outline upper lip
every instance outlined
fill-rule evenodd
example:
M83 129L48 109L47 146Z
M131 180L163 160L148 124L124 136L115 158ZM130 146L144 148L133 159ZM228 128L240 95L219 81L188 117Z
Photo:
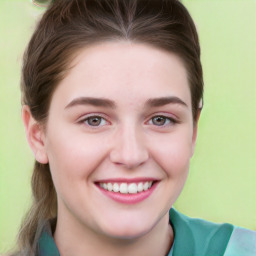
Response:
M155 178L149 177L139 177L135 178L116 178L110 179L112 178L105 179L101 179L94 182L97 183L116 183L114 182L119 183L123 182L126 183L134 183L143 182L152 181L156 181L160 180Z

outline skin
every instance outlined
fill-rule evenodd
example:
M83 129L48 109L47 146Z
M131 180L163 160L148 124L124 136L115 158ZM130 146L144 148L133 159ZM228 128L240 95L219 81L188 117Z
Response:
M173 241L173 231L169 221L168 212L182 190L188 174L190 158L193 154L196 140L197 124L193 123L191 104L191 97L186 70L181 60L174 54L143 44L127 42L104 42L83 49L76 57L68 74L60 83L54 93L50 106L48 120L44 129L33 119L27 106L23 107L23 118L29 143L37 160L42 163L49 163L58 199L58 212L57 225L54 237L58 248L62 256L73 255L103 255L129 255L167 255ZM111 180L116 178L123 179L139 178L152 178L158 181L155 189L150 196L141 202L133 204L119 203L103 194L95 182L102 180ZM87 97L107 100L112 102L103 106L97 106L80 97ZM168 98L167 102L161 101L153 105L151 99ZM92 116L99 116L94 127Z

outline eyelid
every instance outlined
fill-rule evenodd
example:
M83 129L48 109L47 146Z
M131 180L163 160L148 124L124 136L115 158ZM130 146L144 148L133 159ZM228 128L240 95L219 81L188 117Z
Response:
M147 118L147 119L146 123L147 122L153 118L159 116L164 117L168 119L172 120L176 122L179 122L178 116L177 118L174 114L172 114L165 112L157 112L152 114Z
M160 129L163 128L165 128L169 126L174 126L176 124L180 123L179 119L173 115L169 113L163 112L159 112L155 113L151 115L150 116L145 123L147 125L151 125ZM158 125L150 124L148 123L155 117L161 117L165 118L170 121L170 123L162 125L156 126Z
M77 123L83 123L88 119L92 117L99 117L103 119L109 124L111 124L111 123L108 119L105 114L99 113L92 112L94 113L90 113L82 115L78 120ZM97 127L96 125L95 127Z

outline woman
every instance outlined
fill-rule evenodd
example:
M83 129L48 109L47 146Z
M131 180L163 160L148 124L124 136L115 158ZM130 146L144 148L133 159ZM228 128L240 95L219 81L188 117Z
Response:
M23 104L22 116L26 130L27 138L36 160L32 180L33 204L21 228L19 239L19 255L120 255L171 255L175 256L192 255L240 255L255 255L255 233L228 224L218 225L201 220L188 218L172 208L183 187L187 177L190 159L193 154L197 135L197 124L200 114L203 91L203 82L198 37L193 21L184 6L177 0L148 1L144 0L55 0L50 5L37 27L30 41L24 59L22 82Z

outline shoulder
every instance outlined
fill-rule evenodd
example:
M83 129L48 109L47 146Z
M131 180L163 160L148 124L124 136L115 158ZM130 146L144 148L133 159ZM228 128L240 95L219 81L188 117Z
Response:
M248 238L252 236L256 239L256 232L251 231L236 227L230 224L225 223L223 224L218 224L196 218L191 218L184 215L172 208L170 211L170 223L173 227L175 236L174 251L174 256L194 255L199 256L207 256L211 255L218 256L247 256L256 255L255 252L253 254L249 254L249 249L246 248L245 250L248 254L233 254L233 248L235 244L239 247L240 246L236 241L241 234L241 230L244 230L245 234L244 239L247 243L247 247L250 244L251 247L255 246L255 240ZM232 250L231 254L225 254L227 253Z
M230 238L226 251L224 256L255 256L256 254L256 232L246 229L239 227L235 227Z

